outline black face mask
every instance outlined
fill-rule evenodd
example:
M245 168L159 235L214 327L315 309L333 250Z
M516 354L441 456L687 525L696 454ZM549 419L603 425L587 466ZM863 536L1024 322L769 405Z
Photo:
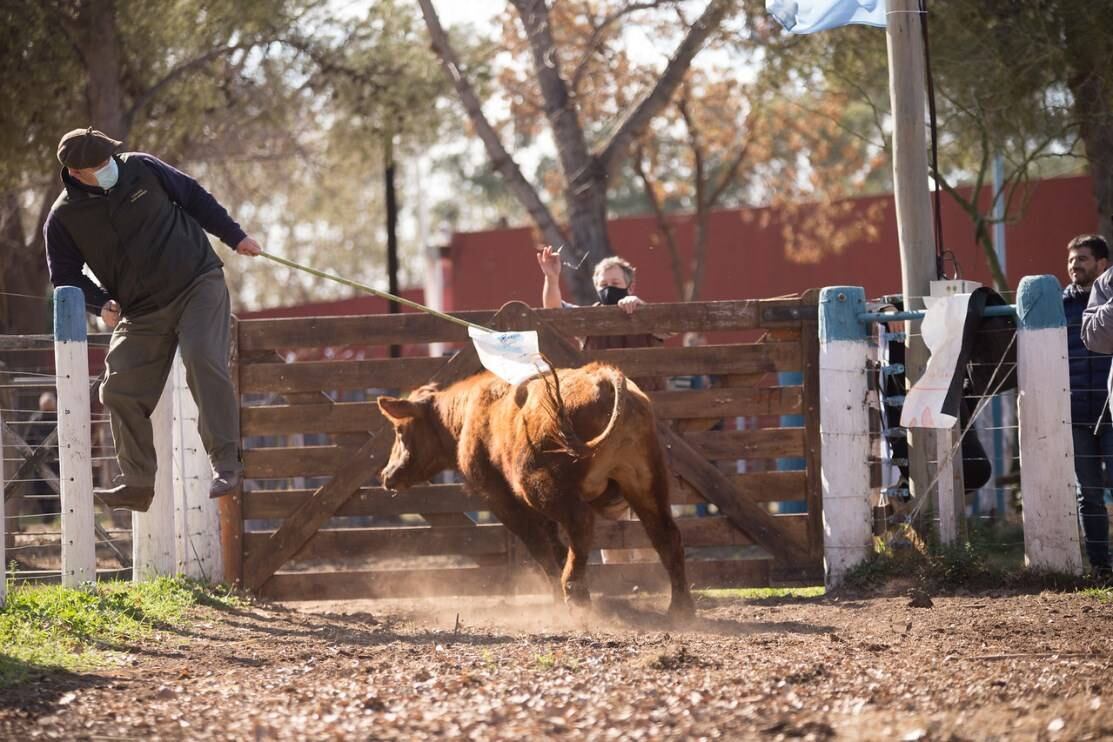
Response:
M598 295L601 303L605 305L616 305L622 299L629 295L628 289L614 286L607 286L598 290Z

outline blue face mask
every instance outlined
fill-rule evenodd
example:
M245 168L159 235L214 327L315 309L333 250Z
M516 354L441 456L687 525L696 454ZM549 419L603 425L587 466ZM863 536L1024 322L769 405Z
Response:
M94 172L94 176L99 186L106 190L113 188L118 182L119 173L118 166L114 158L109 158L108 164Z

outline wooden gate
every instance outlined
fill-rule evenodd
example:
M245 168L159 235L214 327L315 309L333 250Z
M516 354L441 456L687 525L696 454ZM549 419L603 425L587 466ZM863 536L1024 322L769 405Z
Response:
M483 499L448 481L394 494L378 486L376 476L388 458L394 435L373 401L379 393L400 393L432 380L447 384L482 368L462 328L421 313L379 316L244 320L237 324L237 358L246 481L243 494L224 500L227 577L271 599L303 600L531 592L545 589L519 541L484 511ZM535 311L516 301L496 312L466 312L458 316L497 329L538 329L543 349L558 366L576 366L593 359L614 363L632 377L669 377L669 390L651 393L671 470L673 501L688 552L688 577L696 588L822 583L822 531L820 503L816 294L810 291L799 298L646 305L629 317L613 306ZM666 588L665 570L654 560L595 564L588 570L592 589L603 594ZM583 352L571 337L644 333L698 333L712 344ZM596 520L595 544L606 550L643 549L650 545L638 522ZM449 343L461 349L450 357L428 357L428 343ZM802 383L780 384L781 372L802 372ZM405 357L384 358L383 346L403 346ZM780 425L785 416L803 416L803 425Z

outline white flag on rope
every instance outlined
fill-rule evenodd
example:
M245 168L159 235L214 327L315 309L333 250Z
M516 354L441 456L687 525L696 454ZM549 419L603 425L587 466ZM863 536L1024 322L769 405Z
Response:
M940 429L951 429L958 420L956 401L961 394L964 366L962 357L964 340L967 334L972 294L966 293L935 299L929 304L921 325L921 333L930 355L925 371L909 391L904 402L900 423L903 427L916 427Z
M795 34L807 34L830 29L850 24L862 24L882 27L886 27L887 0L766 0L766 10L788 31Z
M540 354L537 331L505 332L488 331L469 326L469 334L483 366L508 383L515 384L540 373L545 373L551 370Z

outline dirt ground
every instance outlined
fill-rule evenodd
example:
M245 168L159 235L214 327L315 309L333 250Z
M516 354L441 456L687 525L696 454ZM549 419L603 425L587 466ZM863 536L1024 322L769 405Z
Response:
M433 737L519 740L566 737L580 739L1097 739L1113 737L1113 699L1102 695L1113 674L1113 603L1083 593L988 593L931 598L932 607L911 607L909 596L756 600L701 598L698 618L686 628L668 624L660 598L597 600L593 614L574 616L540 598L422 603L257 604L233 611L199 608L189 628L166 628L130 647L121 666L85 674L44 674L15 690L0 691L0 737L7 739L408 739Z

